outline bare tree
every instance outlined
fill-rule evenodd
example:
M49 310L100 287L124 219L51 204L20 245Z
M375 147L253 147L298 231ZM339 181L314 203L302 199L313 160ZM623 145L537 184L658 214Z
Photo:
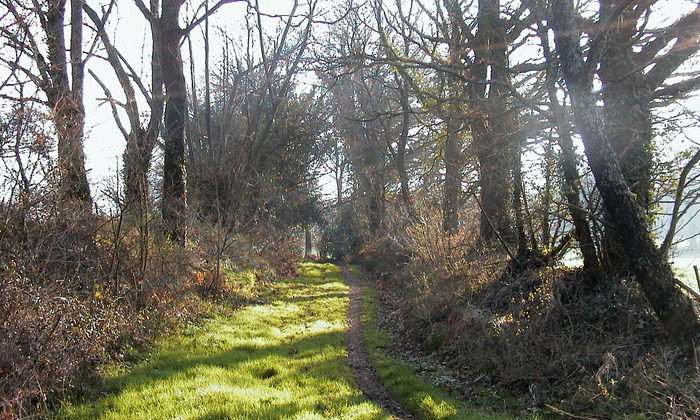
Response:
M84 161L83 141L84 137L85 112L83 103L84 89L84 70L87 57L83 51L83 31L82 0L51 0L28 2L13 0L3 0L2 4L8 12L3 19L12 19L2 30L2 34L13 48L20 52L15 62L4 61L12 72L21 73L44 93L46 99L44 103L51 109L51 117L55 126L58 139L58 167L60 175L60 189L62 197L68 201L79 203L86 211L91 209L91 196ZM68 23L70 36L68 42L65 35L66 14L69 13ZM43 35L36 32L34 15L38 19ZM26 65L21 58L27 58L32 61L32 65ZM65 51L69 51L68 58Z
M605 207L614 222L616 238L622 246L635 276L652 307L670 335L678 342L690 345L700 329L700 325L691 303L675 285L673 273L664 255L655 245L642 206L635 198L605 131L602 115L597 105L597 93L593 86L595 66L589 65L603 44L593 41L587 61L581 47L581 26L572 0L552 0L552 26L555 32L557 51L571 99L577 127L582 137L587 157ZM624 9L619 7L616 12L608 16L606 21L601 22L602 33L597 36L605 36L606 28L614 27L611 23Z
M579 172L577 166L577 155L575 150L567 111L562 105L557 97L559 77L558 62L550 47L549 26L542 24L538 28L538 34L540 38L545 60L549 63L546 69L545 82L550 108L550 119L557 133L557 140L562 153L561 163L563 182L563 191L574 227L576 239L582 254L585 271L596 276L600 275L600 263L589 223L588 216L581 199L581 189Z

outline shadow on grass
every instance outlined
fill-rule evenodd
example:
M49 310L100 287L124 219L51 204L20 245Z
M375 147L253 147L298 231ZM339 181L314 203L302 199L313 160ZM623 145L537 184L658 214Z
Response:
M366 419L387 418L379 407L367 400L356 387L346 363L344 321L348 290L340 283L340 274L335 270L313 266L301 277L292 281L279 283L268 305L253 305L236 312L228 319L213 321L191 337L178 337L168 342L148 360L123 373L113 376L105 381L109 395L102 400L69 408L58 418L73 419L118 419L149 418L215 419L350 418Z

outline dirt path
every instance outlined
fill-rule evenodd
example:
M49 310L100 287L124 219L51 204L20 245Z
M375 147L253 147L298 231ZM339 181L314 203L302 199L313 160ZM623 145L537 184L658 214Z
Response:
M367 397L379 404L389 413L399 419L414 419L390 394L371 365L363 336L363 329L361 321L363 296L362 295L363 290L359 280L345 267L343 267L343 274L350 288L350 304L348 312L349 327L347 335L347 343L349 363L359 387Z

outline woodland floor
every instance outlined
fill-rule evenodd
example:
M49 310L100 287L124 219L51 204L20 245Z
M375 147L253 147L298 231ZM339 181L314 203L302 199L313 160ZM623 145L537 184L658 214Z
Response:
M273 283L255 303L207 321L204 325L164 339L153 353L133 365L112 367L105 372L105 390L102 397L91 401L66 403L56 417L63 419L316 419L357 419L412 418L390 395L372 368L364 343L362 325L362 289L356 277L346 272L350 287L344 282L340 267L328 264L305 264L299 277Z
M194 420L217 419L476 419L504 418L477 412L440 392L410 366L382 351L391 339L377 327L378 294L363 278L359 271L328 264L305 263L299 277L271 282L254 303L219 315L205 323L161 340L156 350L129 366L123 364L111 367L104 372L105 382L101 396L80 402L65 402L56 417L60 419L190 419Z

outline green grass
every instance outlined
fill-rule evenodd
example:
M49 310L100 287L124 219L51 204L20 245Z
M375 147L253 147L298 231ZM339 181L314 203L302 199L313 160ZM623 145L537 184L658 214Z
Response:
M391 339L377 324L378 304L378 292L371 287L365 287L363 298L363 321L366 344L371 359L377 373L395 399L408 410L424 419L432 420L485 419L504 420L510 417L475 410L464 402L452 397L431 383L429 379L421 375L410 365L388 354L384 349ZM353 266L350 271L365 282L362 272Z
M204 327L162 340L156 352L143 362L127 370L112 369L106 378L107 395L99 401L65 405L57 417L63 419L281 419L389 419L376 404L367 400L357 388L346 362L345 338L348 291L338 267L327 264L305 264L302 276L296 279L277 282L259 298L266 303L249 306L209 321Z

